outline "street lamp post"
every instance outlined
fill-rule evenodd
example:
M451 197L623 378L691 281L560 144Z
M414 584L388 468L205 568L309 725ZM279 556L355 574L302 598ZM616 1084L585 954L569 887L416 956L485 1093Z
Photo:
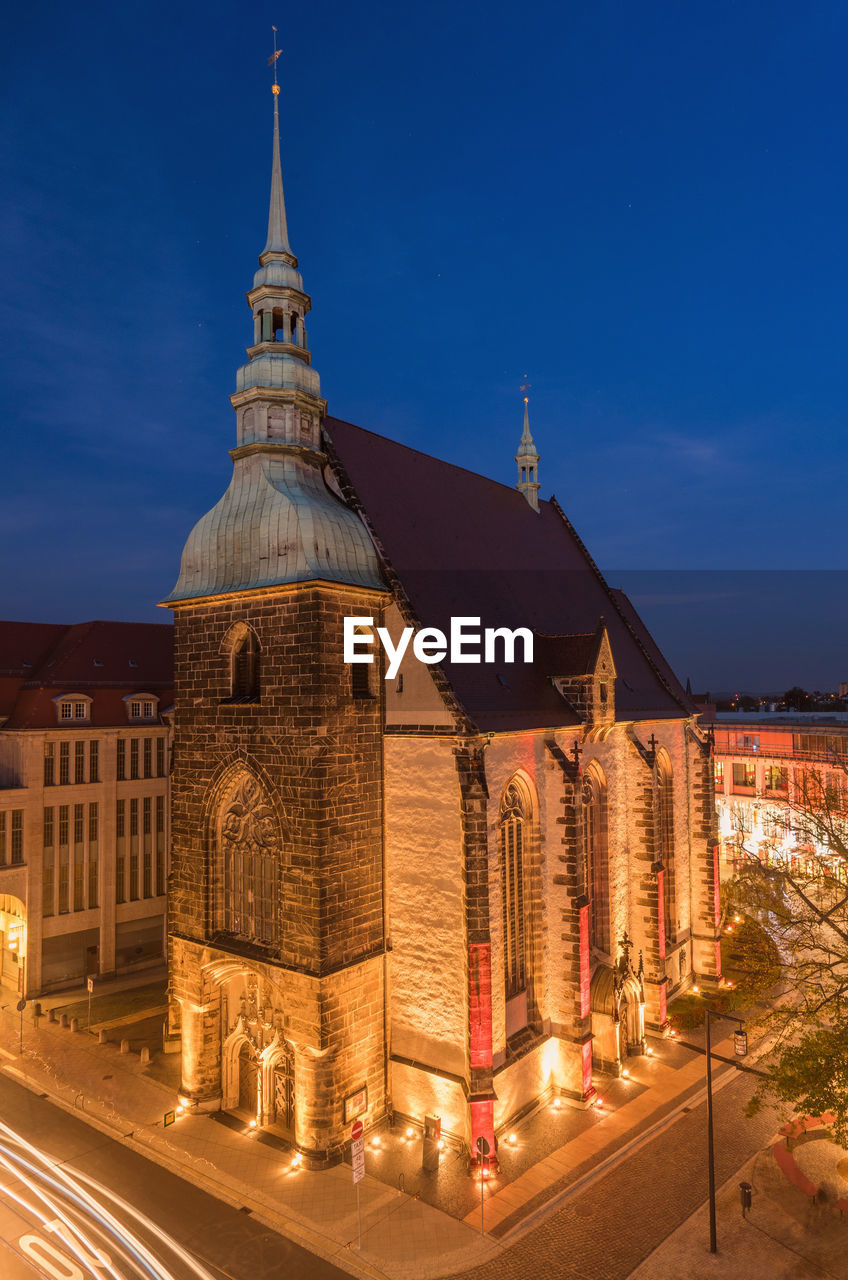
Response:
M709 1207L710 1235L710 1253L717 1253L716 1228L715 1179L713 1133L712 1075L711 1068L711 1018L716 1017L733 1021L743 1026L745 1020L736 1016L707 1009L705 1013L706 1033L706 1064L708 1155Z

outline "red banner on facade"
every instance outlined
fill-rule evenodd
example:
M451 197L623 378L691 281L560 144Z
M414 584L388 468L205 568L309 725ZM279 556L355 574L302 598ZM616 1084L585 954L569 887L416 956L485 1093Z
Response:
M657 874L658 906L658 951L660 958L666 957L666 938L665 915L664 890L664 870L659 870Z
M470 1067L492 1067L492 994L491 971L491 946L487 943L469 945L469 1015Z
M579 908L579 970L580 992L580 1018L586 1018L590 1012L590 956L589 933L589 905Z
M590 1040L582 1044L582 1086L584 1099L592 1090L592 1041Z

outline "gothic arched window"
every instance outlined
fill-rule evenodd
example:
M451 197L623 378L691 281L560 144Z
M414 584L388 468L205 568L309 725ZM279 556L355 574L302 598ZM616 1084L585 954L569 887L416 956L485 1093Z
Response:
M252 628L241 623L231 638L231 697L233 701L245 702L258 700L260 689L260 651L258 639Z
M259 782L249 773L241 772L227 790L218 810L214 835L216 847L215 870L216 906L216 927L223 932L251 942L274 945L279 941L280 835L272 808Z
M608 820L607 790L605 781L594 766L585 775L583 785L583 805L586 870L586 889L590 902L590 944L609 955L611 947L610 935Z
M503 909L504 957L506 1000L524 992L527 984L524 877L524 854L528 817L521 791L515 783L510 783L505 790L500 809L501 881Z
M663 864L664 875L663 880L664 915L667 936L675 936L677 931L675 881L675 857L673 795L673 776L670 762L664 752L658 756L656 774L656 826L659 842L658 855Z

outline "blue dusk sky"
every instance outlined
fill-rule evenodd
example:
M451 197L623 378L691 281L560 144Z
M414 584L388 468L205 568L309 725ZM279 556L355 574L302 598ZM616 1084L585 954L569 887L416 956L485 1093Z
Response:
M828 686L848 677L845 559L846 381L846 129L848 9L843 3L672 2L382 3L212 3L13 6L3 39L0 246L3 436L3 616L28 619L169 618L154 606L173 586L186 533L227 487L235 423L227 398L253 331L245 297L265 236L271 152L270 25L279 26L283 165L290 233L313 304L309 341L331 413L511 484L521 423L520 383L529 375L543 497L555 493L611 582L628 588L682 678L710 687Z

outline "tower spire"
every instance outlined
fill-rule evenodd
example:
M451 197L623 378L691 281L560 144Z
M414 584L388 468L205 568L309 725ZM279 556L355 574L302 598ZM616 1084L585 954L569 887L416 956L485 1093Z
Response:
M534 510L539 511L538 494L540 486L538 479L538 470L539 456L536 450L529 424L529 382L525 382L521 388L523 393L524 407L523 429L518 451L515 457L518 469L518 481L516 486Z
M277 80L277 60L283 50L278 50L276 44L277 29L273 26L274 38L274 51L268 61L274 70L274 82L271 88L274 100L272 171L268 231L267 239L262 256L272 253L280 253L293 257L288 238L287 225L281 168L279 128L279 103L280 87Z

